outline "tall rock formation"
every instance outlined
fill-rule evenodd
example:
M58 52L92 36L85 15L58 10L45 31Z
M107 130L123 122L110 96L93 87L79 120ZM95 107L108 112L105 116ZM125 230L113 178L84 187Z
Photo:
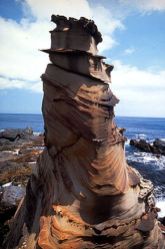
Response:
M48 53L52 63L48 65L45 72L42 76L44 95L42 108L45 126L45 148L43 154L39 157L36 169L28 183L26 196L17 212L6 244L6 248L51 249L93 249L100 248L105 249L118 248L122 249L155 248L164 248L164 240L157 219L157 210L154 203L152 183L143 179L137 171L126 164L124 145L125 139L121 130L116 127L114 120L114 107L118 100L111 91L109 85L111 80L110 73L113 69L113 65L108 65L103 62L104 57L97 55L97 44L102 41L101 35L93 21L84 18L76 19L53 15L52 20L57 26L51 33L51 48L43 51Z

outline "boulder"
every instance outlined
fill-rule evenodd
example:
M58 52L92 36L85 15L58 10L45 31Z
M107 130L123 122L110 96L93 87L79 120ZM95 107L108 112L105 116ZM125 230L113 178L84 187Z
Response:
M3 194L1 200L2 205L3 205L7 207L17 206L20 201L25 195L25 187L20 186L16 186L12 185L6 186L4 184L3 189Z
M138 140L134 139L131 139L130 141L130 145L135 147L140 150L145 152L157 154L165 155L165 141L161 140L162 139L157 139L152 143L150 143L143 139Z
M133 146L134 146L142 151L148 152L152 152L152 148L150 144L147 142L145 141L147 140L142 139L138 140L132 139L130 141L130 145Z
M155 149L156 150L161 154L165 155L165 141L160 139L157 139L153 142L153 146Z
M32 167L35 168L37 156L43 151L43 135L35 136L30 134L28 139L21 139L13 141L3 138L0 139L0 199L0 248L1 248L3 241L8 233L9 229L10 220L14 214L23 196L25 196L25 188L30 177L32 171Z
M30 128L27 128L23 129L7 129L1 132L0 133L0 142L2 138L3 140L4 143L4 139L13 142L20 139L27 139L31 136L33 135L33 130Z

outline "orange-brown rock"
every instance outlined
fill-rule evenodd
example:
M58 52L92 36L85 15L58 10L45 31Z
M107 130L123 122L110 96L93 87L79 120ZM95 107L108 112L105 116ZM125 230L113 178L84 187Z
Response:
M163 236L157 220L157 210L154 203L152 183L142 178L136 170L127 165L125 157L124 144L125 139L122 134L122 130L118 129L114 121L114 107L118 100L111 91L109 86L111 66L105 65L102 57L97 55L97 45L102 39L95 24L91 21L84 18L76 19L57 16L52 16L52 21L58 25L51 33L52 42L51 49L47 50L53 63L48 65L45 72L42 76L44 95L42 107L45 125L45 148L37 163L37 167L33 173L27 187L26 196L15 216L11 231L6 242L6 248L51 249L107 249L118 248L122 249L155 248L165 248Z

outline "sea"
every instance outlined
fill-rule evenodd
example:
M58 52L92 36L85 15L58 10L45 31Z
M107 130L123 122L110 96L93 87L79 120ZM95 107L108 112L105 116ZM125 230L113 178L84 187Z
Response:
M160 156L154 155L150 153L142 152L129 145L130 139L144 139L151 143L157 138L165 140L165 118L131 117L120 117L115 117L115 121L118 127L125 128L126 130L124 135L128 138L125 144L126 159L127 157L128 164L136 168L140 173L144 177L152 181L154 185L155 194L157 206L161 208L161 212L159 214L160 217L165 215L165 156ZM0 114L0 130L8 128L22 128L31 127L36 134L44 132L44 127L43 118L41 114Z

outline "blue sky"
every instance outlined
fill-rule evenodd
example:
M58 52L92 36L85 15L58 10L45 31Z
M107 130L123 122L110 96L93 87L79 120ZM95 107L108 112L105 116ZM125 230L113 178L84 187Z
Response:
M50 47L50 41L49 30L53 29L54 25L50 23L50 17L52 13L76 17L85 16L94 20L103 36L103 43L99 45L99 53L107 56L107 62L114 64L115 68L112 74L112 85L110 86L121 102L115 108L116 115L125 116L136 116L165 117L165 61L164 57L165 51L165 0L60 0L0 0L0 31L1 35L0 44L0 113L40 113L42 100L42 83L40 79L41 74L44 73L48 60L48 56L37 50Z

